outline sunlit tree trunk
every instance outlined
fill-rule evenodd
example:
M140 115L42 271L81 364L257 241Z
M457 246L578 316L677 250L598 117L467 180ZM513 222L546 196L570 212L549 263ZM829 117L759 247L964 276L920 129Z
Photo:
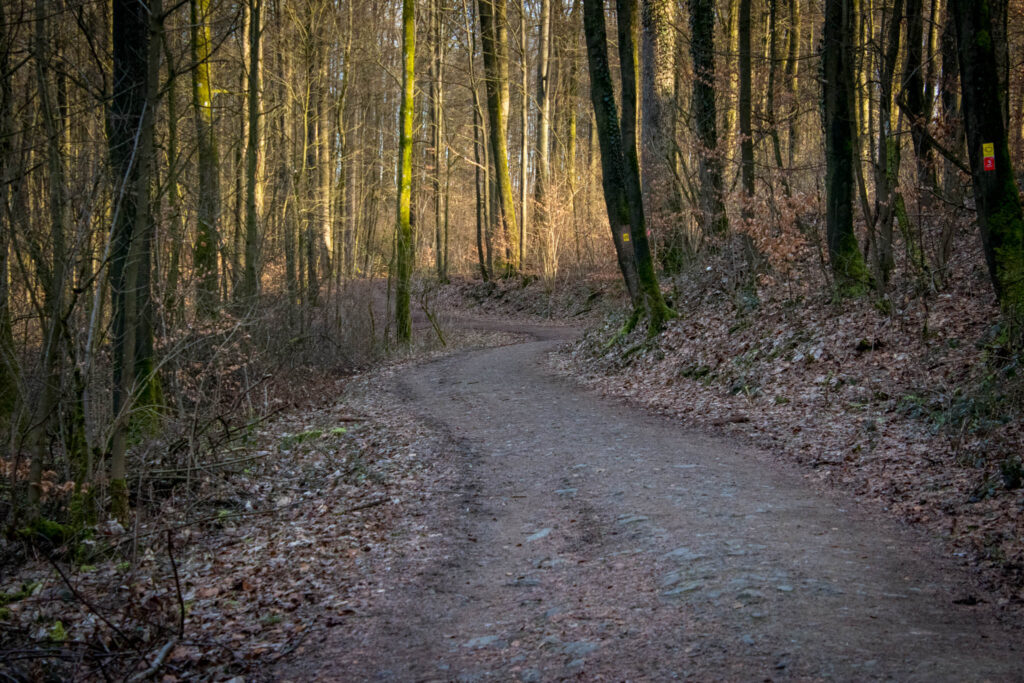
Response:
M520 0L519 6L520 24L520 53L521 81L520 86L521 98L520 105L520 197L518 259L522 265L529 232L529 213L528 198L529 176L528 172L529 166L529 96L528 73L528 28L526 0Z
M260 117L260 86L261 18L262 0L249 0L248 48L247 109L248 125L245 161L245 256L243 286L243 299L250 300L258 296L259 292L258 272L259 262L259 231L257 205L258 163L261 122Z
M507 130L508 92L508 47L505 0L479 0L479 10L484 63L486 75L487 105L492 158L495 175L496 204L499 208L505 247L505 271L509 274L518 270L518 230L508 158Z
M674 189L674 170L672 166L676 145L673 127L676 92L675 88L677 40L675 21L676 3L669 0L643 0L641 7L641 84L642 101L641 152L641 167L647 214L661 264L668 272L677 272L682 266L684 238L680 209Z
M548 209L549 185L551 181L551 164L550 160L551 140L551 78L551 0L541 0L540 15L540 25L537 62L537 100L535 192L536 208L536 230L542 250L542 268L545 276L552 277L556 270L556 255L554 251L554 236Z
M396 327L399 344L410 344L412 337L410 302L410 282L413 263L413 232L411 223L413 131L414 111L415 20L413 0L403 0L402 25L402 54L403 60L402 83L402 95L399 119L400 131L397 199L396 254Z
M788 146L788 164L791 169L795 166L799 143L799 113L800 109L798 97L799 89L799 58L801 26L800 0L789 0L789 18L790 22L788 38L787 55L785 70L790 104Z

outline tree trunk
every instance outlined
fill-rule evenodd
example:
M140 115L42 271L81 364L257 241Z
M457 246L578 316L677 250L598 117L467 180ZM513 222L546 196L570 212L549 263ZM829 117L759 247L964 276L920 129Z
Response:
M198 226L193 258L195 263L197 284L197 308L201 316L210 317L216 314L218 306L218 264L220 205L219 184L219 158L213 112L214 89L212 84L210 31L207 23L210 9L210 0L190 0L191 15L190 24L193 67L192 72L194 114L197 136L198 185L197 190L198 203L197 212Z
M551 145L551 82L550 78L551 32L551 0L541 0L540 19L540 38L538 47L537 80L537 124L535 184L536 214L536 231L542 246L542 270L547 278L553 277L557 269L554 247L554 236L548 209L549 186L551 179L550 149Z
M33 53L40 110L46 137L46 184L50 226L49 241L52 246L50 264L45 263L46 255L40 254L37 266L43 288L43 302L40 328L42 335L41 360L42 388L35 393L28 441L31 451L28 502L34 508L40 503L43 461L48 452L49 430L60 395L60 361L63 355L61 351L65 336L62 328L65 304L65 274L67 267L65 232L66 213L64 157L66 153L62 146L63 122L54 102L48 75L50 44L47 27L47 13L44 0L36 0L35 4Z
M528 238L529 222L528 192L529 180L528 168L529 164L529 138L528 123L529 115L528 56L528 32L527 9L525 0L520 0L519 6L520 24L520 57L521 77L520 90L521 94L520 119L520 202L519 225L518 260L521 265L524 261L525 243Z
M412 337L410 302L410 284L413 254L413 233L411 223L413 133L415 84L414 79L415 51L415 31L414 0L403 0L402 24L403 28L402 49L403 62L402 81L403 88L399 119L400 135L397 199L396 254L396 323L397 337L400 344L407 345L411 343Z
M12 138L14 133L13 116L13 97L12 84L13 74L10 68L10 53L13 48L10 31L6 29L0 30L0 423L6 420L14 410L18 394L18 367L14 344L10 306L9 272L10 238L14 228L13 213L8 210L16 163L12 150ZM4 6L0 2L0 26L7 27Z
M788 147L788 164L791 170L795 165L799 142L799 113L800 109L798 100L799 72L799 56L801 25L800 0L789 0L789 16L790 22L786 63L785 70L790 102Z
M1013 337L1019 336L1024 315L1024 218L1009 156L1007 133L1002 115L1005 92L992 87L998 80L997 42L992 39L995 2L987 0L949 0L956 27L965 128L983 248L994 288L1004 314L1013 327ZM985 170L985 157L992 157L994 168Z
M505 248L505 260L504 269L507 275L518 271L519 237L508 158L507 131L508 89L508 49L505 0L479 0L479 9L483 54L486 76L487 106L490 123L489 129L495 178L496 202L500 211Z
M741 145L741 175L743 191L745 198L742 205L742 217L748 221L752 216L751 205L754 193L754 152L752 122L752 82L750 28L751 0L739 0L738 32L739 36L739 97L738 102Z
M161 13L158 0L144 4L136 0L113 0L113 93L110 106L109 151L117 189L111 252L111 279L113 322L113 425L110 449L110 510L122 520L128 512L126 453L129 410L139 372L148 359L136 357L140 346L140 298L147 298L140 285L140 271L149 268L148 250L151 222L149 200L153 147L154 112L159 51L150 44L157 27L151 25Z
M852 0L826 0L823 41L824 49L822 59L826 162L826 189L827 197L826 230L829 255L833 272L840 290L846 293L859 293L868 280L853 228L853 166L855 158L854 73L852 42L855 34L854 29Z
M432 10L433 48L431 92L431 116L434 157L433 162L434 168L433 185L435 237L434 241L436 274L440 282L447 282L447 265L445 246L445 227L441 177L443 165L447 169L446 155L443 147L445 143L444 116L444 93L443 89L444 63L443 4L442 0L434 0Z
M262 0L249 0L248 71L248 91L247 102L248 134L246 144L245 203L245 259L243 283L243 301L251 302L259 295L258 269L259 255L259 233L257 207L258 159L260 132L260 72L261 16Z
M621 139L623 148L621 164L630 216L630 239L632 243L639 285L648 317L648 335L659 333L665 322L676 315L665 304L655 272L649 246L640 179L638 126L639 122L639 47L638 43L639 17L637 0L617 0L618 35L622 93Z
M668 0L643 0L641 9L642 29L641 39L642 123L641 128L642 148L641 168L648 216L659 259L667 272L678 272L682 266L684 237L679 205L674 190L674 171L672 164L676 144L672 123L676 106L675 76L677 40L675 22L676 4Z
M586 39L591 87L591 98L595 116L595 128L600 149L601 174L606 209L621 273L635 310L641 310L643 301L637 277L636 259L628 242L631 236L629 203L625 193L624 163L620 130L607 54L607 42L603 0L584 0L584 30Z
M902 0L895 0L891 10L883 11L882 32L884 39L884 51L880 57L878 111L878 131L877 158L874 164L875 172L875 209L873 217L878 233L875 249L874 265L879 287L884 290L887 284L894 264L893 247L893 222L895 218L897 202L902 202L902 197L898 196L897 184L900 161L900 150L899 143L893 132L892 113L893 83L900 39L901 16L903 4Z
M692 0L690 8L691 43L690 47L694 72L692 102L692 110L700 146L699 175L701 183L701 208L699 220L704 233L708 235L723 235L728 227L723 197L721 161L718 150L717 121L715 93L714 14L712 0Z
M917 172L922 201L935 185L931 164L931 148L927 134L926 87L923 70L923 13L922 0L906 0L907 30L903 89L906 95L907 112L910 119L911 135L917 163Z

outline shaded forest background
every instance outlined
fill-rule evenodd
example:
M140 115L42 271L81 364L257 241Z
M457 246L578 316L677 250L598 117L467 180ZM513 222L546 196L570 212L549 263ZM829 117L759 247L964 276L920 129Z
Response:
M452 277L540 280L550 292L570 278L628 275L631 214L612 201L591 88L595 10L585 32L585 3L575 0L412 2L399 3L356 0L139 1L13 0L0 6L0 409L5 448L2 511L9 532L62 536L110 515L125 521L131 509L191 481L200 467L285 405L304 378L351 370L404 342L402 291L432 320L433 294ZM882 315L893 313L895 289L927 303L985 262L974 221L976 150L968 148L953 0L731 0L651 1L607 12L612 103L632 91L640 115L631 131L622 105L624 147L637 149L649 248L672 301L683 282L716 267L714 290L744 310L757 308L759 287L770 281L793 295L818 290L868 297ZM1001 176L1024 166L1024 5L1017 0L985 1L996 80L982 84L998 97L1004 148L994 154ZM828 86L837 55L846 59L850 177L845 182L851 232L837 242L832 230L828 125L835 123ZM403 77L409 86L409 167L400 168ZM626 35L634 40L636 63L622 72L618 49ZM998 293L1004 313L1020 278L1012 274ZM1006 253L1020 260L1020 225ZM403 232L402 188L408 191L407 232ZM987 317L996 325L1000 309L992 299ZM621 73L633 73L624 94Z

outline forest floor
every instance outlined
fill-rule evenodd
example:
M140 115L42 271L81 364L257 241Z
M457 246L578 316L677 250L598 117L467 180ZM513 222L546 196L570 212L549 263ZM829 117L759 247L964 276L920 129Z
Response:
M1012 455L1020 424L1001 420L972 387L985 360L985 309L967 313L950 297L917 312L913 300L899 303L890 317L808 296L798 308L764 288L756 316L701 296L701 283L671 293L682 318L651 344L639 334L608 348L622 302L615 279L560 286L455 284L436 300L449 347L428 343L412 354L355 376L325 376L300 387L311 399L259 426L246 444L242 464L206 472L199 497L175 498L127 531L111 526L102 542L137 548L132 560L79 564L36 560L1 578L6 596L27 588L28 597L10 602L0 623L0 671L17 680L86 679L143 674L164 680L768 680L791 679L1021 680L1021 490L1005 487L998 465ZM952 432L936 424L935 386L976 405ZM430 341L433 328L421 317L417 336ZM920 315L939 333L921 335Z

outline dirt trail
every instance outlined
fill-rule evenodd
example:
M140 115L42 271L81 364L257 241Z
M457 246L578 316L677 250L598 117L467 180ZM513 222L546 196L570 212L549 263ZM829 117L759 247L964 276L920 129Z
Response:
M410 412L450 435L454 477L430 491L435 506L397 534L416 534L423 540L419 551L367 570L380 579L374 606L280 671L282 677L329 680L740 680L1024 680L1022 631L998 621L985 604L970 606L953 602L976 593L966 576L927 537L811 491L798 473L746 448L681 429L667 421L577 389L546 371L546 356L569 332L532 327L533 342L457 355L403 372L393 390Z

